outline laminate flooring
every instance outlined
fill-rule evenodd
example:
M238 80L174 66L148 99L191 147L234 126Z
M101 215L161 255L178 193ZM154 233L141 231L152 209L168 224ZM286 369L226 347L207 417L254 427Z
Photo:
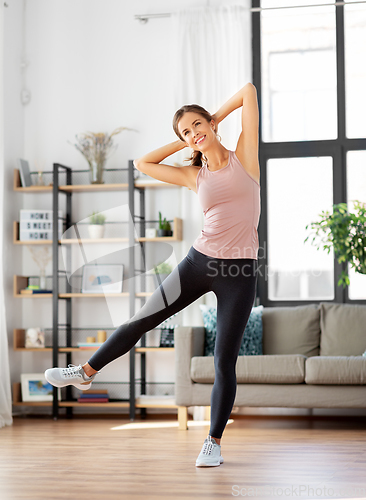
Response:
M176 418L149 416L145 419L132 422L123 418L94 419L64 418L54 421L50 418L15 418L13 426L0 429L0 500L59 500L68 499L97 500L218 499L241 498L273 499L366 498L366 419L311 417L233 417L233 421L226 426L221 445L225 464L212 468L195 468L195 461L209 430L207 423L189 421L189 431L178 430Z

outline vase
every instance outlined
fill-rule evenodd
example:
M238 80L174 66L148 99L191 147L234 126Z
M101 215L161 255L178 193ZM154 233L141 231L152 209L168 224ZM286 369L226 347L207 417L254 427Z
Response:
M158 229L157 232L157 236L160 237L172 236L173 235L173 231L171 230Z
M46 288L46 277L45 270L44 268L40 268L39 282L40 282L39 286L41 290L45 290Z
M102 184L104 183L103 179L103 175L105 163L105 161L98 161L91 160L89 163L90 183L93 184Z
M104 234L105 226L101 224L90 224L88 227L89 237L92 239L99 239L103 238Z

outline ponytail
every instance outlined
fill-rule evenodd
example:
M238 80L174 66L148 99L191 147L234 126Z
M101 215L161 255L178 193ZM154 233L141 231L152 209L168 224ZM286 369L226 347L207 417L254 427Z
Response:
M193 152L190 158L187 159L187 161L190 160L190 165L193 166L197 166L202 167L203 165L202 156L203 158L202 152L200 151L193 151Z

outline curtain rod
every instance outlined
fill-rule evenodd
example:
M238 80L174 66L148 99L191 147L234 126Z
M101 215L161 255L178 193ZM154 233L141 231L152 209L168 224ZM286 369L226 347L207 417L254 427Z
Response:
M271 10L276 10L294 8L316 7L325 6L339 6L357 4L365 4L366 0L360 0L358 1L353 1L349 2L341 1L337 1L333 3L320 4L306 5L287 6L269 7L265 8L261 7L247 9L251 12L257 12ZM146 24L149 19L172 17L172 13L158 13L156 14L143 14L135 15L135 19L140 21L141 23Z

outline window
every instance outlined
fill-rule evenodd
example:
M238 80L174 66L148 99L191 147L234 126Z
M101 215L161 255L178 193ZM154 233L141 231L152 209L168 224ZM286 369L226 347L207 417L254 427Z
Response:
M366 92L365 94L366 85L366 4L354 5L345 5L344 11L345 31L345 65L346 69L345 73L346 77L346 133L348 138L357 138L366 136Z
M352 151L347 153L347 201L350 213L354 209L353 201L356 200L366 204L366 151ZM349 266L348 267L348 272L350 280L349 293L349 298L354 300L359 299L366 299L366 275L354 272L356 271Z
M336 52L335 7L325 7L262 11L261 26L261 52L263 140L267 142L335 139L337 134Z
M260 112L260 152L262 209L259 227L260 261L266 272L258 276L258 289L262 305L285 305L311 303L315 301L366 302L366 276L355 273L349 268L350 286L345 289L337 284L340 273L348 268L345 263L339 264L332 251L328 253L304 241L311 229L305 230L306 225L318 220L322 210L332 210L332 205L357 199L366 202L366 4L353 4L350 0L337 4L330 0L252 0L253 68L253 82L257 89Z
M269 159L267 165L268 217L268 288L270 300L314 299L318 300L333 299L333 255L323 251L319 254L315 246L308 243L304 245L305 238L310 234L310 230L305 230L306 225L318 218L318 214L323 210L330 210L332 206L332 157L293 158Z

